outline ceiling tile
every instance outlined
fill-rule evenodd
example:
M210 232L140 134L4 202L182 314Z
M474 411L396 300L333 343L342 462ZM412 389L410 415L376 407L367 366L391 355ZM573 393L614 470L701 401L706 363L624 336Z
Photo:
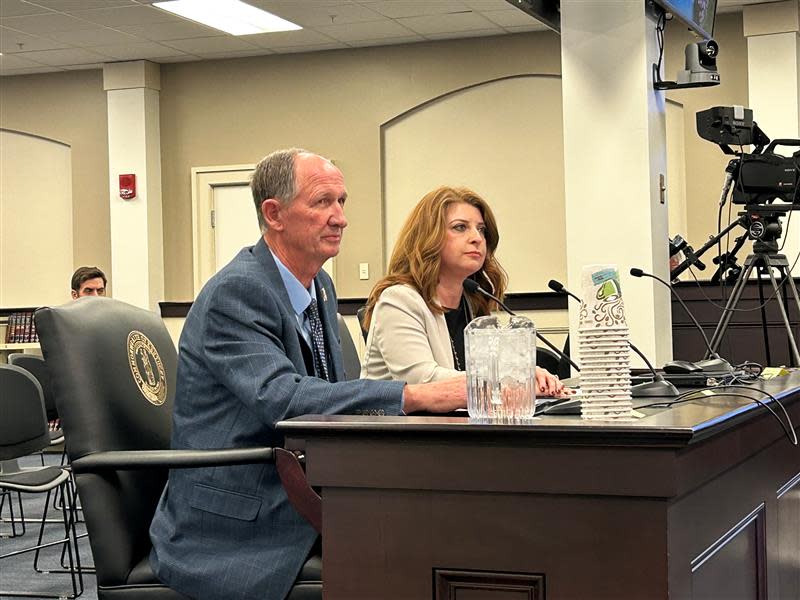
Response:
M257 46L265 48L301 46L330 44L337 41L312 29L302 29L291 31L266 33L240 36L242 40Z
M517 33L537 31L548 31L550 28L540 23L536 23L538 24L534 24L523 26L511 26L503 28L508 32L511 33Z
M208 53L200 54L201 58L211 60L224 59L259 56L263 56L273 54L270 50L263 48L254 48L253 50L247 51L226 52L216 53Z
M89 63L91 64L71 65L66 65L60 68L67 71L80 70L102 69L104 65L103 63Z
M203 54L252 50L256 46L246 43L239 38L232 36L217 36L215 37L209 37L179 40L172 40L163 43L164 45L194 54Z
M5 28L0 27L0 52L7 53L41 50L49 50L68 47L68 44L50 39L32 35ZM22 47L18 46L22 43Z
M77 18L64 14L49 12L51 13L37 15L3 18L0 24L4 26L28 33L41 35L53 32L79 30L87 27L87 23Z
M364 23L354 23L338 25L322 26L317 28L318 31L335 39L342 41L372 40L381 38L404 37L413 35L413 32L394 21L388 20Z
M400 23L417 33L428 36L430 34L465 32L473 30L480 30L497 29L498 33L503 32L486 19L476 13L470 12L455 14L426 16L397 19Z
M136 3L132 0L28 0L29 3L61 12L69 13L73 11L104 8L109 8L127 6L134 6Z
M55 32L47 34L49 38L74 46L81 47L89 47L114 44L133 43L140 41L135 37L127 34L110 28L95 26L91 29L85 29L73 31L61 32Z
M37 62L22 55L17 54L9 55L4 54L0 56L0 69L15 69L31 67L38 67L43 66L41 62Z
M361 22L375 21L383 19L382 15L363 6L352 4L331 4L324 2L309 1L307 2L294 2L282 3L273 9L266 9L279 16L303 27L316 27L326 25Z
M117 60L127 60L150 59L158 57L175 56L183 53L169 47L153 42L142 42L135 43L108 45L93 47L92 50Z
M199 57L189 54L185 54L181 56L164 57L153 59L152 60L161 64L166 64L188 62L195 62L201 60Z
M385 38L370 40L363 40L349 41L348 45L352 47L366 47L377 46L396 45L423 42L427 39L417 35L415 36L411 36L395 38Z
M35 67L19 69L4 69L0 68L0 76L7 76L24 75L62 71L63 69L59 67L44 66L42 67Z
M535 18L520 10L512 8L508 10L490 11L482 12L481 15L493 23L502 27L519 26L523 26L533 24L541 24Z
M277 53L286 54L295 53L312 52L342 49L349 48L344 42L336 42L336 43L302 46L280 47L273 48Z
M218 36L220 35L220 31L200 24L189 21L182 20L173 22L144 25L125 25L115 26L115 29L143 38L154 41L163 41L168 40Z
M446 32L431 34L426 34L426 38L433 40L458 39L488 37L499 35L503 35L504 31L500 29L488 29L486 30L476 30L465 32Z
M375 0L377 1L362 2L363 5L387 17L395 19L419 16L448 14L464 12L469 12L471 9L460 0Z
M0 17L6 17L27 15L47 13L51 11L47 9L18 0L0 0Z
M505 0L462 0L463 3L469 8L476 11L483 12L497 10L503 10L514 7Z
M87 50L79 48L71 48L67 49L29 52L23 53L24 57L46 65L59 66L96 63L103 62L108 58L95 52L91 52Z
M143 25L168 22L180 22L184 20L165 11L149 6L140 6L100 9L73 12L75 16L90 22L108 26Z

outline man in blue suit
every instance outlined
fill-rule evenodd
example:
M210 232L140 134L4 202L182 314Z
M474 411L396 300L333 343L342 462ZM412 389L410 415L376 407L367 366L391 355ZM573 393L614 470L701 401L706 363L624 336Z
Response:
M337 299L331 279L321 268L324 262L337 254L347 221L343 211L347 193L342 174L330 161L305 151L293 149L273 152L256 165L251 186L263 235L253 247L245 248L204 286L187 316L180 341L172 440L172 447L197 449L283 445L283 437L274 427L279 421L304 414L397 414L419 410L446 412L466 405L465 378L422 385L362 380L345 381L336 319ZM316 531L291 507L273 464L260 464L172 471L149 531L153 544L151 564L158 578L175 590L198 599L234 599L283 600L317 539Z

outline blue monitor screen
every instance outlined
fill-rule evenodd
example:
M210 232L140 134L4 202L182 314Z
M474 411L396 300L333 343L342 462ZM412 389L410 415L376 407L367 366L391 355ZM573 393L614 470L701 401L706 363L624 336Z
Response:
M688 25L693 30L704 38L711 38L713 31L717 0L656 0L656 3Z

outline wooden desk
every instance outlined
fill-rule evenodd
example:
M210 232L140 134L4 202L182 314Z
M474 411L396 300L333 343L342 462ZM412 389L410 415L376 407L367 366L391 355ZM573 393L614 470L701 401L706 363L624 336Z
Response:
M797 600L800 596L800 448L791 445L777 422L764 408L732 396L717 396L655 413L626 426L583 421L578 417L545 417L527 425L486 425L455 417L302 417L279 424L291 447L305 446L309 481L322 489L325 600L353 599L564 600L612 599ZM783 401L795 424L800 424L800 373L759 385Z

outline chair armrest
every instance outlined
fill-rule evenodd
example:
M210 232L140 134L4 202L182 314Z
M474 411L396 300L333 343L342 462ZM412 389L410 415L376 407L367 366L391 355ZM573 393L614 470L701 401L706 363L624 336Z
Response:
M199 450L152 450L99 452L82 457L71 462L72 469L76 473L110 470L130 470L160 468L192 468L212 466L250 464L262 462L274 462L275 458L273 448L262 448Z
M298 456L294 453L282 448L263 448L240 448L205 450L163 450L111 451L94 453L72 461L70 466L75 473L85 473L112 470L130 470L160 468L190 468L275 462L279 476L290 502L300 515L304 517L318 533L321 533L322 521L322 505L321 498L308 484Z

